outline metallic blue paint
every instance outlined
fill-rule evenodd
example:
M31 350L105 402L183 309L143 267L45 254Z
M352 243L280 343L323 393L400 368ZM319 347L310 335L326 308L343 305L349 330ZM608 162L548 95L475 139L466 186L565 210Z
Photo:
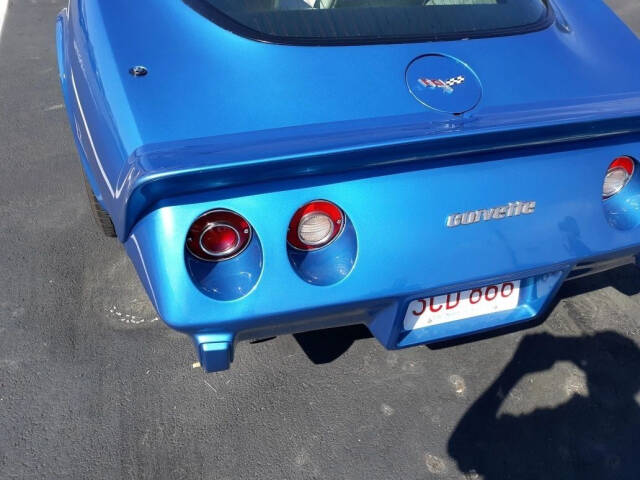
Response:
M236 341L290 332L364 322L387 348L398 348L460 336L526 320L545 311L565 277L578 264L640 253L638 175L617 198L601 202L602 181L608 164L620 154L640 158L640 42L600 0L553 0L559 22L544 30L517 36L446 42L332 47L296 47L255 42L225 31L178 1L73 0L57 19L57 39L61 82L70 122L90 184L114 224L158 313L170 326L193 336L203 367L209 371L228 368ZM405 309L412 299L516 279L524 281L518 309L406 333L401 327ZM474 109L459 117L425 108L408 91L404 74L413 60L429 53L456 58L471 66L482 82L482 98ZM191 223L204 212L217 208L234 209L254 226L256 244L224 268L196 266L185 255L185 237ZM321 258L292 259L284 239L290 219L301 204L323 197L343 208L353 229L342 234L353 246L337 243ZM445 224L448 214L502 205L515 200L537 200L536 214L448 229ZM128 74L133 65L145 65L150 73L142 78ZM342 267L329 259L332 253L347 261Z
M640 165L635 160L635 173L622 191L604 201L603 205L606 217L612 227L622 230L630 230L636 228L640 223L640 175L636 175L640 170Z
M239 255L231 259L220 262L205 261L197 258L191 254L185 249L184 256L187 269L194 283L206 294L217 300L233 300L247 295L256 285L262 272L263 263L262 250L258 237L254 234L246 249Z
M352 270L355 264L357 256L357 235L352 223L347 216L344 227L339 236L326 247L313 251L301 251L287 244L287 252L292 267L300 277L311 284L324 286L334 284L345 278Z

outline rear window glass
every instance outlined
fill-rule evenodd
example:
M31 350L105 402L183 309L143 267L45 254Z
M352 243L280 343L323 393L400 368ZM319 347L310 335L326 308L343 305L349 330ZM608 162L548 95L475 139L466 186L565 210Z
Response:
M550 22L551 13L545 0L183 0L188 4L225 28L250 37L280 43L389 43L393 42L449 39L510 34L542 28Z

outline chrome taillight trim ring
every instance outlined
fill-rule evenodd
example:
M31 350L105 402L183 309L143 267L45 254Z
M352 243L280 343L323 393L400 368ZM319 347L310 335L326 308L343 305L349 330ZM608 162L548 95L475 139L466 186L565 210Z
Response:
M330 241L323 245L315 246L311 246L308 248L301 248L287 240L287 245L292 249L303 252L310 252L319 250L328 247L340 238L345 228L347 216L341 208L332 202L322 199L317 199L306 203L306 205L316 202L326 202L336 207L340 214L340 218L335 223L339 224L337 232L333 228L332 234L336 233ZM306 243L301 240L299 234L299 228L303 218L315 212L310 212L301 217L301 218L296 226L296 235L301 243Z
M213 254L211 257L204 257L195 252L189 247L189 243L185 241L185 247L189 254L201 261L210 262L221 262L233 259L242 254L252 242L254 233L252 224L243 216L233 210L222 208L219 208L207 211L197 217L191 224L189 229L202 218L209 215L217 213L227 213L235 216L241 219L247 226L247 239L244 245L236 252L232 255L222 258ZM239 242L241 241L241 236L239 230L225 222L211 222L217 225L222 224L233 229ZM205 253L210 254L207 250L202 247L201 243L202 235L211 228L208 224L198 239L198 245Z
M208 225L202 232L199 239L199 245L202 251L209 255L213 257L225 257L228 253L233 251L237 248L240 243L240 235L237 229L230 225L226 223L222 222L213 222ZM232 246L221 252L217 253L213 252L207 248L203 244L203 239L205 234L211 230L217 227L225 227L230 229L234 232L235 236L235 242Z

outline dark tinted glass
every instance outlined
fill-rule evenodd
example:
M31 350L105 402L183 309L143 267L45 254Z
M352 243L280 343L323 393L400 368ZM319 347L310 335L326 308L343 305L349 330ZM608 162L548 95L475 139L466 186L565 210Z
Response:
M507 34L529 29L542 28L550 16L545 1L541 0L184 0L189 4L226 28L251 37L294 43L370 42L430 40Z

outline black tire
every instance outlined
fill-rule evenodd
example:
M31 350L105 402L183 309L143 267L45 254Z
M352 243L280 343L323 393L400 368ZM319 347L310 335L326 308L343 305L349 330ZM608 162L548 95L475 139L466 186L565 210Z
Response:
M107 237L117 237L113 223L109 215L102 207L98 201L83 171L84 182L92 214L96 224Z

